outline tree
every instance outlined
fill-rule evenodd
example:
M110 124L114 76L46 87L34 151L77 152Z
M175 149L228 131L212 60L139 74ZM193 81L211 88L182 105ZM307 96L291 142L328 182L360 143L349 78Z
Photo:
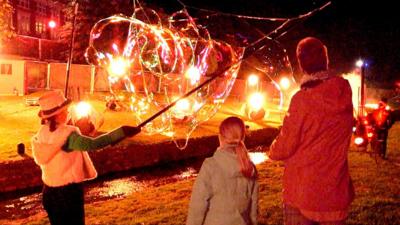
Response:
M1 29L0 36L0 49L1 47L3 42L8 40L15 36L14 28L11 25L11 21L13 9L8 0L0 0L0 31Z
M73 63L86 63L84 56L85 51L88 46L89 38L89 34L91 29L95 23L104 18L121 13L130 16L133 12L133 8L129 0L112 0L108 1L88 0L80 0L79 3L78 13L76 18ZM61 53L66 60L68 57L74 11L74 2L66 0L57 0L67 6L63 10L65 17L65 24L60 29L60 38L68 47Z

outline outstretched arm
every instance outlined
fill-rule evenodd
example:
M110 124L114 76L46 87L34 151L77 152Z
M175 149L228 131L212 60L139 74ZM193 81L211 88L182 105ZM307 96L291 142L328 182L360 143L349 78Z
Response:
M135 135L140 132L140 128L124 126L107 133L99 136L95 138L93 138L79 134L78 132L73 132L69 135L67 140L63 148L64 151L70 152L74 150L83 151L88 151L97 150L105 147L109 145L118 143L126 137Z

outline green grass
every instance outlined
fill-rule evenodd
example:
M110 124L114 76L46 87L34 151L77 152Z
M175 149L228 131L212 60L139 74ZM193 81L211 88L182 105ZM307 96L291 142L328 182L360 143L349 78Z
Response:
M351 206L351 210L347 224L400 224L400 141L398 137L400 133L400 123L396 123L390 132L388 153L389 161L378 160L378 165L374 158L364 153L359 153L352 150L349 154L350 171L356 191L356 198ZM86 218L87 224L154 224L176 225L185 223L188 205L194 178L154 188L150 188L132 194L125 198L86 204ZM283 219L281 195L282 186L281 179L283 172L283 164L278 162L267 162L257 166L259 173L260 190L259 207L259 224L282 224ZM49 224L45 213L40 213L29 218L15 222L19 224ZM11 221L0 221L0 224L6 224Z
M17 144L24 143L26 147L28 156L30 154L30 141L32 136L36 133L40 126L40 120L37 114L39 110L39 106L25 106L25 98L32 96L38 97L44 92L39 92L26 97L8 96L0 96L0 162L14 160L20 160L22 157L17 154ZM135 125L135 115L131 112L117 112L106 110L105 103L105 94L97 93L92 96L86 96L82 99L88 100L99 114L103 116L104 122L98 131L106 132L116 128L122 125ZM225 118L232 115L241 116L240 111L241 104L235 98L231 98L224 103L216 115L206 122L198 126L192 134L191 137L209 136L217 134L219 123ZM122 144L126 146L130 142L141 143L145 144L152 143L156 143L171 140L170 137L157 134L153 135L147 135L143 132L133 138L125 140ZM277 113L262 121L253 122L245 121L250 127L250 129L260 129L269 126L277 126L282 118ZM182 135L177 137L181 138L185 137L186 133L181 131Z

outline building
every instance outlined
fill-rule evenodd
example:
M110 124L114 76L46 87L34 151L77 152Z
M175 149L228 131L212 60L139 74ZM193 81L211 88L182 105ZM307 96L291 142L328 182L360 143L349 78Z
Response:
M14 10L12 18L10 22L15 29L18 36L2 47L1 55L6 55L19 56L23 58L27 58L39 60L56 60L60 59L59 52L63 45L59 41L59 27L64 24L64 18L61 4L50 0L9 0Z

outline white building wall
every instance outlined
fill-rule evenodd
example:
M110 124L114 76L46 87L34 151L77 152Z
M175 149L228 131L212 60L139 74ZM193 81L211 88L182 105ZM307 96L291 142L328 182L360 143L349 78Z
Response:
M25 80L24 76L25 68L25 61L23 60L17 60L1 59L0 57L0 95L24 95L25 93L25 84L24 86ZM10 68L11 65L11 70Z

